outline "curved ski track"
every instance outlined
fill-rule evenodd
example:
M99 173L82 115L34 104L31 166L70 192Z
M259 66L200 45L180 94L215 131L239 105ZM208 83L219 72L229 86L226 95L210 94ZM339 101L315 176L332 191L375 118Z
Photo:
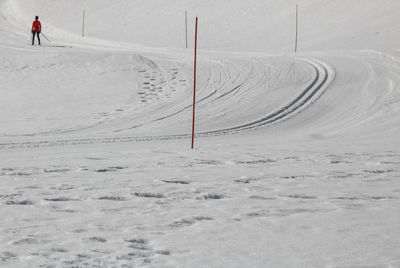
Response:
M312 67L315 72L315 77L305 89L291 101L277 110L270 113L261 118L244 124L233 127L208 131L204 132L196 133L194 137L205 137L225 135L229 135L258 128L265 126L272 125L291 118L308 107L320 97L335 79L335 71L333 67L325 63L315 59L297 58L306 62ZM159 140L159 141L168 140L186 139L191 138L191 134L177 134L175 135L169 135L129 137L114 137L96 138L74 139L51 140L28 142L18 142L4 143L0 144L0 150L9 149L29 148L54 147L72 145L98 144L132 142L139 142ZM228 92L217 98L221 98L232 93ZM236 91L242 85L240 85L231 90ZM210 97L211 96L207 96L199 100L199 102ZM193 106L183 107L184 110Z
M325 63L314 59L301 59L311 65L315 73L315 77L303 92L302 92L291 101L279 109L256 120L235 127L220 129L204 132L196 133L195 137L204 137L226 135L234 134L239 132L246 131L277 123L289 119L305 109L318 99L335 79L335 72L333 68ZM135 137L121 137L103 138L73 139L53 140L30 142L26 142L4 143L0 144L0 149L36 148L39 147L50 147L70 145L97 144L131 142L138 142L158 140L166 140L187 139L192 136L189 134L180 134L176 135L147 136Z

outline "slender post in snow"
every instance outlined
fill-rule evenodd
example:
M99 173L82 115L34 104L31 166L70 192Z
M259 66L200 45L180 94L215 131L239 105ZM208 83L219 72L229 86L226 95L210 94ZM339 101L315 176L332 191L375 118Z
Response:
M84 37L85 23L85 10L83 10L82 26L82 37Z
M185 11L185 28L186 42L186 50L188 47L188 31L187 16L187 11Z
M297 53L298 45L298 16L299 18L298 11L298 5L296 5L296 30L295 45L295 53Z
M193 111L192 130L192 140L191 147L193 150L194 146L194 140L195 122L195 112L196 94L196 78L197 52L197 43L198 17L196 17L195 36L195 40L194 59L194 85L193 104Z

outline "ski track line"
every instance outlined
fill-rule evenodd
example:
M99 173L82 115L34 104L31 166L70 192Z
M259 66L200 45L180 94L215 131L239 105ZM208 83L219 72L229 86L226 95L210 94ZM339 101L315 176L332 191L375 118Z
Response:
M196 132L195 137L208 137L226 135L230 135L241 132L252 130L281 122L289 119L304 110L317 100L329 87L335 79L336 73L333 67L323 62L313 59L297 58L306 62L312 66L316 73L316 75L310 85L293 100L286 105L275 111L257 120L241 125L234 127L197 133ZM0 150L28 148L55 147L81 145L100 144L115 143L136 142L161 141L187 139L191 138L191 134L178 134L174 135L149 136L135 137L113 137L99 138L73 139L53 140L29 142L0 143ZM188 107L183 108L187 109Z

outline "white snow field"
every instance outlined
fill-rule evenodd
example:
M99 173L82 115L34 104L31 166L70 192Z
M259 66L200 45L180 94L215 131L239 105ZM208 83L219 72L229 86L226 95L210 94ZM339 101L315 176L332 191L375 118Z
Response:
M0 0L0 267L357 267L400 267L400 0L250 0L246 1L234 0ZM195 150L190 149L193 88L193 55L194 21L199 16L199 42ZM42 36L42 46L29 46L30 28L35 15L39 15L48 41ZM299 4L299 52L294 54L295 4ZM185 10L189 20L189 49L185 48ZM81 37L82 9L86 14L85 37Z

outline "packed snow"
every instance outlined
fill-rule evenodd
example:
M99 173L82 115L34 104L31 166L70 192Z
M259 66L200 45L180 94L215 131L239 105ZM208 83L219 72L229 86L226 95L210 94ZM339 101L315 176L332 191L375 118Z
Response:
M221 0L217 1L147 0L0 0L0 267L400 267L400 26L400 2L396 0L284 0ZM192 121L194 21L199 16L199 38L195 150L190 150ZM30 46L31 24L37 14L43 26L42 46ZM294 53L296 3L299 7L299 53ZM189 48L185 47L185 10L188 15ZM85 34L82 38L82 19L85 9Z

